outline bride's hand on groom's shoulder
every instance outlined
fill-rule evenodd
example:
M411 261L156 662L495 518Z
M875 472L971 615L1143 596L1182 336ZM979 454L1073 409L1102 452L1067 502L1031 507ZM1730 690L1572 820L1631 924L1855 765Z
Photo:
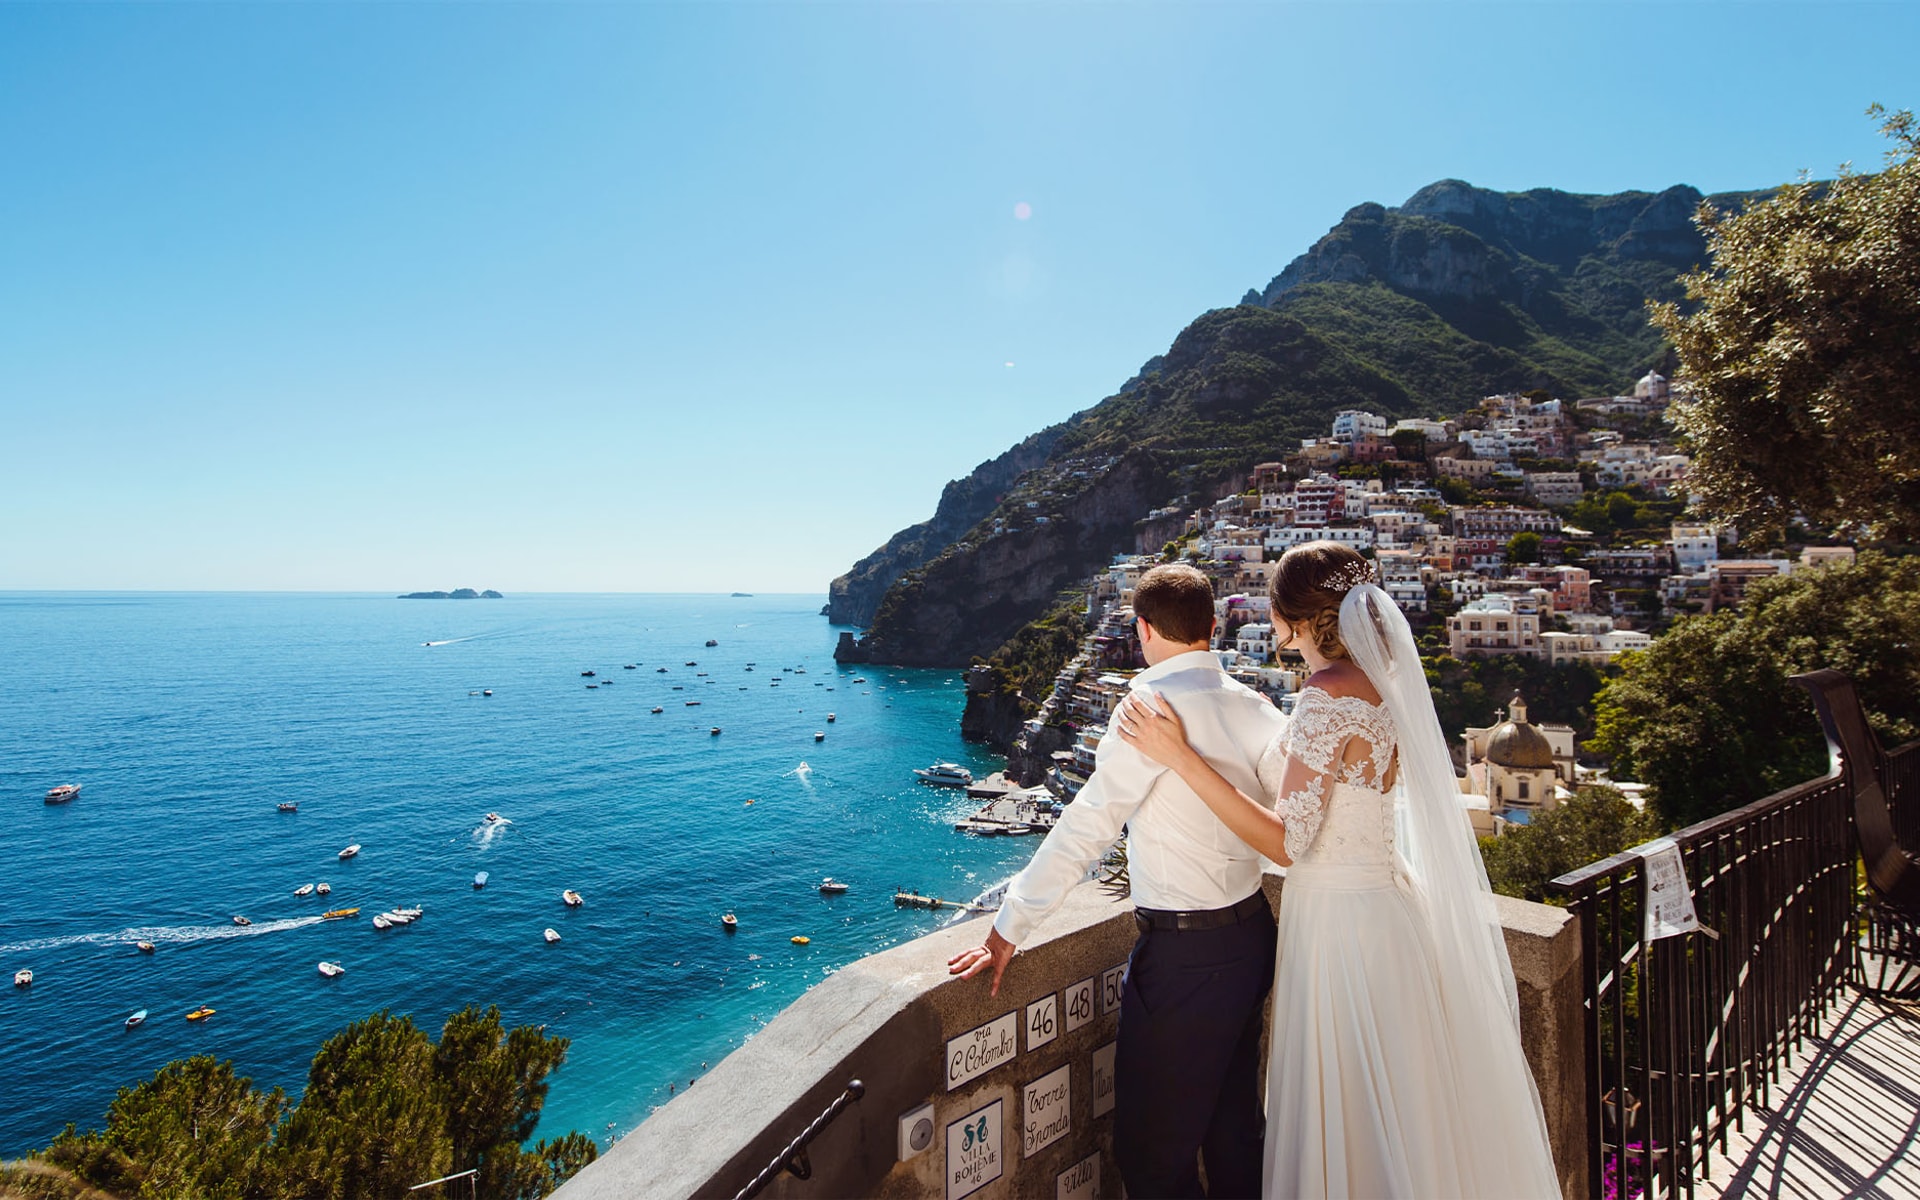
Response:
M970 978L991 966L992 970L990 995L997 996L1003 974L1015 951L1015 946L990 926L986 939L982 945L970 948L949 959L949 974Z
M1150 759L1165 766L1177 767L1182 756L1191 753L1182 721L1169 703L1154 693L1137 691L1129 694L1115 712L1114 725L1121 739Z

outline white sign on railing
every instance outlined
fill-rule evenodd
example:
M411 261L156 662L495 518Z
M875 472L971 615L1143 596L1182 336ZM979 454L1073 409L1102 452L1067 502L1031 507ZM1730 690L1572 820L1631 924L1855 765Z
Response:
M1100 1190L1100 1169L1099 1154L1097 1151L1056 1176L1056 1200L1095 1200Z
M1065 1031L1070 1033L1091 1021L1094 1016L1095 978L1089 977L1065 989Z
M1092 1113L1095 1119L1113 1110L1115 1099L1114 1084L1117 1044L1114 1040L1095 1049L1092 1055L1092 1078L1093 1082Z
M947 1125L946 1170L946 1200L959 1200L1002 1176L1004 1169L1002 1146L1004 1100L997 1100Z
M1019 1010L1013 1010L994 1020L947 1041L946 1046L946 1088L950 1091L1014 1058L1018 1052Z
M1682 856L1678 846L1671 837L1662 837L1639 847L1637 851L1642 860L1642 876L1645 884L1643 940L1648 942L1701 929L1694 906Z
M1099 998L1101 1014L1118 1012L1121 1006L1122 998L1128 963L1124 962L1102 973Z
M1030 1052L1053 1041L1059 1034L1058 1009L1058 999L1056 995L1050 994L1027 1006L1025 1011L1026 1039L1026 1048Z
M1028 1158L1067 1135L1070 1130L1071 1105L1070 1064L1063 1065L1025 1086L1023 1102L1023 1158Z

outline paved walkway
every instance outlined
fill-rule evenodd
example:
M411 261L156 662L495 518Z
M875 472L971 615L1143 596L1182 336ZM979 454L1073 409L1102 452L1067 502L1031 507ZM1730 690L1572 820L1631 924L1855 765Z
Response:
M1838 1196L1920 1200L1920 1007L1884 1001L1849 991L1837 1004L1830 1024L1771 1094L1772 1106L1749 1108L1746 1133L1730 1135L1727 1156L1714 1155L1712 1177L1698 1184L1696 1196L1748 1200L1827 1200Z

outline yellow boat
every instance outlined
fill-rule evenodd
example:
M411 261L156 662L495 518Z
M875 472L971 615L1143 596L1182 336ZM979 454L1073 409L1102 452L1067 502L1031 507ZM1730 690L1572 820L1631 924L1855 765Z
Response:
M212 1007L204 1006L191 1011L186 1015L186 1019L190 1021L200 1021L214 1014L216 1010Z
M359 907L331 910L322 914L322 919L329 920L351 918L360 911Z
M810 944L810 938L803 935L801 936L795 936L790 939L792 943L798 945L806 945Z

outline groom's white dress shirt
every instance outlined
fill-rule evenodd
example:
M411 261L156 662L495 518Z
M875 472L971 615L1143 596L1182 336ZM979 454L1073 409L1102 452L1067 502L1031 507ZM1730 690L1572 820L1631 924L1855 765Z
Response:
M1132 899L1137 907L1178 911L1215 909L1235 904L1258 890L1265 859L1228 830L1183 780L1123 741L1116 729L1099 741L1095 771L1024 870L1011 881L993 927L1017 947L1049 916L1125 828ZM1270 701L1226 675L1211 651L1192 651L1172 657L1134 676L1130 688L1159 695L1180 714L1190 744L1224 777L1265 806L1273 805L1256 776L1259 757L1285 721Z

